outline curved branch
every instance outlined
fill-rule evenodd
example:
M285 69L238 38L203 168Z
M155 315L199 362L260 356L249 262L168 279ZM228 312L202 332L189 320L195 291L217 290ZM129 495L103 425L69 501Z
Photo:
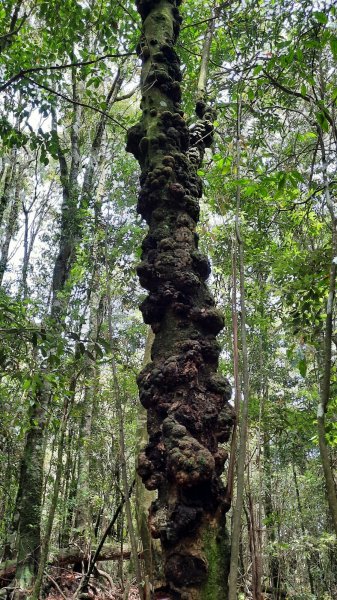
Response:
M119 58L131 56L137 54L134 52L125 53L107 54L92 60L88 61L69 63L62 65L52 65L41 67L34 67L23 69L18 73L10 78L7 82L3 83L0 87L0 92L5 90L18 80L25 78L27 74L38 73L38 72L60 70L66 69L74 67L80 67L95 64L104 60L108 58Z
M91 109L103 115L109 119L120 127L125 131L128 129L118 121L112 117L112 116L98 108L83 102L76 101L65 95L53 89L48 86L39 83L29 77L25 76L25 79L34 85L51 93L61 98L74 105L76 105Z

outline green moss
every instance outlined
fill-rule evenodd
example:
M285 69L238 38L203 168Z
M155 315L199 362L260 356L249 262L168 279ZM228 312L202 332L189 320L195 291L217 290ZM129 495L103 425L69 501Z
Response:
M203 537L204 547L204 551L208 564L208 575L207 579L202 587L200 598L202 600L226 600L228 592L227 583L229 568L230 552L230 548L227 531L225 523L225 517L222 515L222 523L217 527L215 525L210 524L205 528Z

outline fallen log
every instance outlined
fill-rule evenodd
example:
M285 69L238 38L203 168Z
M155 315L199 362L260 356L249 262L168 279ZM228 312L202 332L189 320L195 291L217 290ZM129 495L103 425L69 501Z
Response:
M121 501L117 508L96 549L92 549L90 556L82 552L78 547L61 550L47 562L49 566L62 566L84 562L88 563L88 570L85 577L85 582L87 583L96 563L100 561L115 560L121 559L126 560L130 559L131 553L129 549L125 549L122 554L119 547L113 546L103 546L107 537L110 533L122 509L125 502L125 498L123 495ZM6 587L14 578L17 564L16 560L5 561L2 568L0 564L0 588ZM135 482L134 478L129 490L129 497L131 496Z
M52 555L48 563L49 566L56 566L63 567L67 565L85 562L90 562L91 556L97 552L93 549L90 555L80 551L78 547L74 548L64 549L60 550L57 554ZM122 554L119 547L114 546L106 546L101 549L96 559L97 562L101 561L118 560L122 559L126 560L130 559L131 551L126 547ZM6 587L11 582L15 575L16 567L16 560L5 561L0 567L0 587Z
M72 564L90 561L92 555L96 553L94 548L91 552L90 555L80 552L78 548L69 548L71 549L61 550L55 557L50 560L48 564L55 566L63 566L67 564ZM126 560L130 559L131 553L127 546L121 554L120 546L106 546L100 550L96 561L105 561L122 559Z

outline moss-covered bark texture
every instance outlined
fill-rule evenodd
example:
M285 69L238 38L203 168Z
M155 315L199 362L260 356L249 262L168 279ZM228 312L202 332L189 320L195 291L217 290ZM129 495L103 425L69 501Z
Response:
M228 440L233 419L232 409L229 404L230 388L228 382L216 373L220 349L215 337L223 327L223 315L215 308L212 296L205 283L210 271L209 261L198 249L198 237L195 231L199 215L199 199L202 193L201 182L196 172L206 147L212 141L212 115L203 102L197 103L197 113L200 119L193 131L188 131L181 108L181 75L178 57L174 49L181 21L176 0L138 0L137 7L143 21L143 30L138 49L142 62L142 120L129 131L127 148L139 161L141 168L141 188L137 209L149 224L149 231L143 242L142 261L138 268L139 281L149 292L141 307L145 323L150 324L155 334L150 363L141 372L138 379L141 403L147 409L149 442L139 458L138 471L148 489L158 489L158 500L151 505L150 518L151 534L162 541L167 597L191 600L201 599L224 600L226 596L226 537L219 525L225 521L224 487L220 478L227 456L226 451L218 445Z

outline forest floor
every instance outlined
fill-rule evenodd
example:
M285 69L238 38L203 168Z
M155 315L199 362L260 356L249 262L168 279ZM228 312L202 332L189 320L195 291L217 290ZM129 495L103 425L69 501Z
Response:
M102 577L99 582L96 578L89 586L88 592L86 596L87 600L141 600L136 586L126 582L123 590L120 585L116 585L111 581L105 581ZM70 572L63 572L62 575L56 572L50 574L47 593L44 596L45 600L68 600L73 599L81 580L81 574Z

